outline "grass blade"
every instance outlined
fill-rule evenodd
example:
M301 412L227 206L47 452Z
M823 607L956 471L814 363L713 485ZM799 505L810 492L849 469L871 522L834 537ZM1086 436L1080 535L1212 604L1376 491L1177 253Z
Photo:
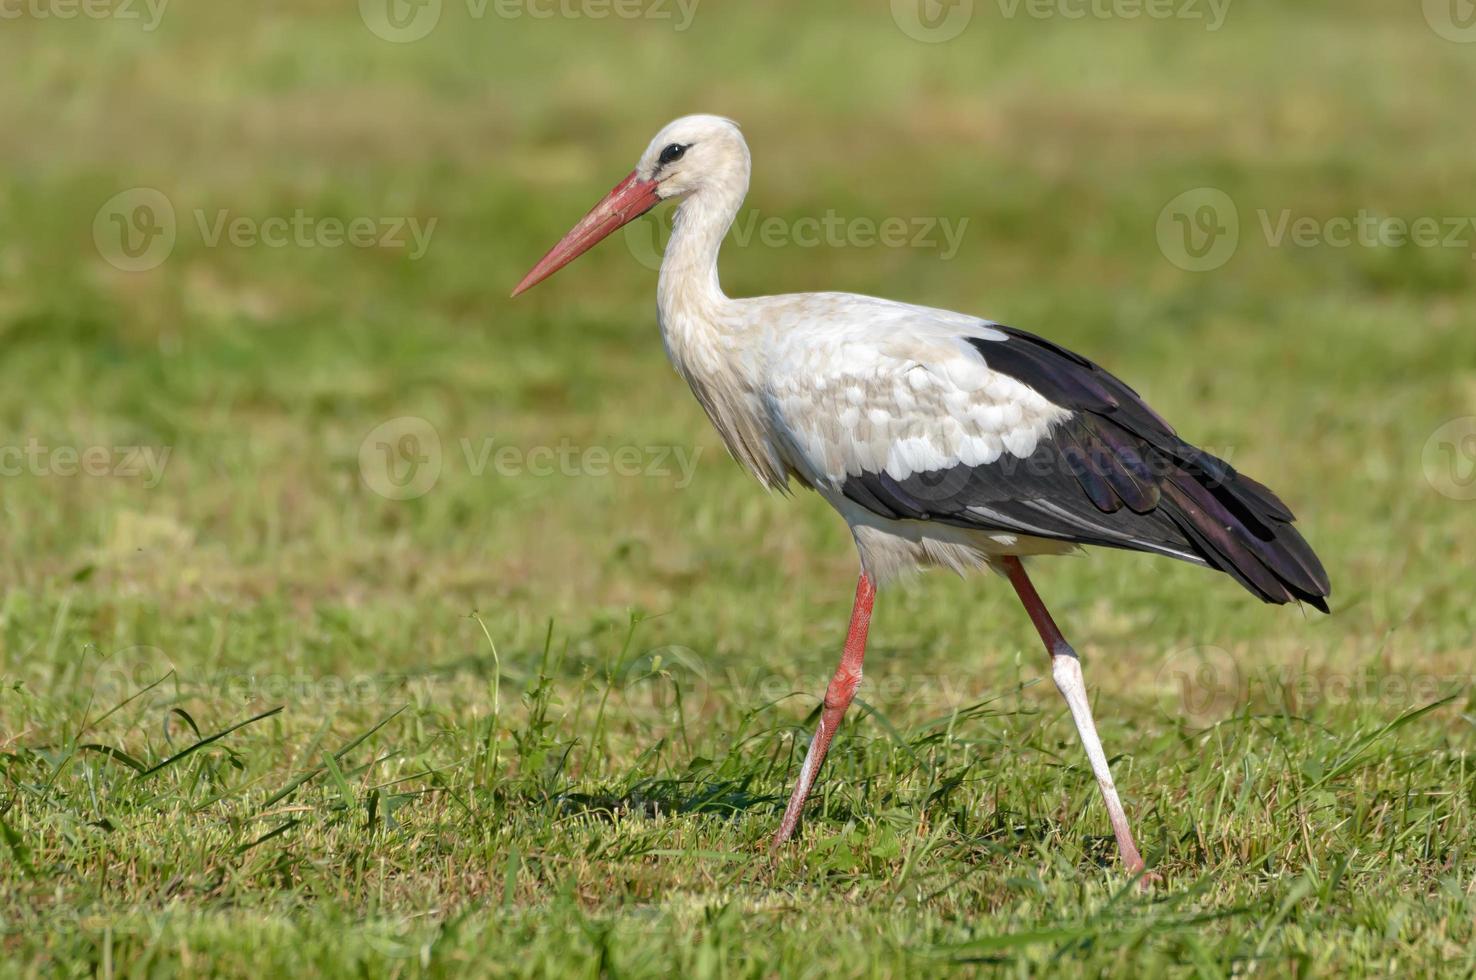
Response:
M141 779L149 777L187 757L197 751L215 742L240 729L284 711L284 706L279 705L210 736L199 740L181 751L139 774L137 778Z

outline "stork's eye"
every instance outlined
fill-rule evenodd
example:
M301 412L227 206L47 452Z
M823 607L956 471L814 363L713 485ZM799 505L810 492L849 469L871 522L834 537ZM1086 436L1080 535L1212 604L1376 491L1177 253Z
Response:
M689 146L676 143L672 143L663 148L658 159L659 166L665 166L681 158Z

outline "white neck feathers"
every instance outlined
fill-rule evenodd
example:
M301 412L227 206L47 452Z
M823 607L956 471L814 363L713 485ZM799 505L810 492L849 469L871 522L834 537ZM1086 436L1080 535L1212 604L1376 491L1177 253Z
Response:
M680 202L674 220L673 230L661 264L658 289L658 303L664 324L690 316L705 319L716 318L727 300L720 286L717 263L721 245L741 206L747 191L749 176L749 161L746 151Z

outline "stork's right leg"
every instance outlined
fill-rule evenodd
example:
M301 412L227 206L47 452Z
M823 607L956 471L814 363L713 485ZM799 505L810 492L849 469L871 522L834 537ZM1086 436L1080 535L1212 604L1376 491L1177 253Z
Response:
M820 720L804 761L800 775L778 830L771 844L772 851L789 840L797 827L805 802L824 761L832 740L862 678L863 659L876 587L864 571L859 579L846 643L841 661L827 688Z
M1047 610L1027 575L1019 558L1011 556L1000 559L1001 564L1035 625L1052 660L1053 679L1068 705L1106 806L1124 867L1131 874L1139 874L1145 866L1131 833L1128 821L1114 784L1105 754L1095 727L1078 657L1066 641Z

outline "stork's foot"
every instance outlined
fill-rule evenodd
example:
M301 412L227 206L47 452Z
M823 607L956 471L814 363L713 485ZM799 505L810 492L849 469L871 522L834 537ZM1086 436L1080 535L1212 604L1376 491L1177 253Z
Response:
M792 801L784 816L778 829L770 840L769 853L776 857L791 840L799 825L799 814ZM799 806L803 805L802 799Z
M1149 870L1137 850L1135 845L1131 845L1131 851L1125 850L1121 852L1121 857L1124 871L1131 877L1137 878L1139 889L1145 892L1151 891L1157 886L1163 883L1162 877L1154 871Z

